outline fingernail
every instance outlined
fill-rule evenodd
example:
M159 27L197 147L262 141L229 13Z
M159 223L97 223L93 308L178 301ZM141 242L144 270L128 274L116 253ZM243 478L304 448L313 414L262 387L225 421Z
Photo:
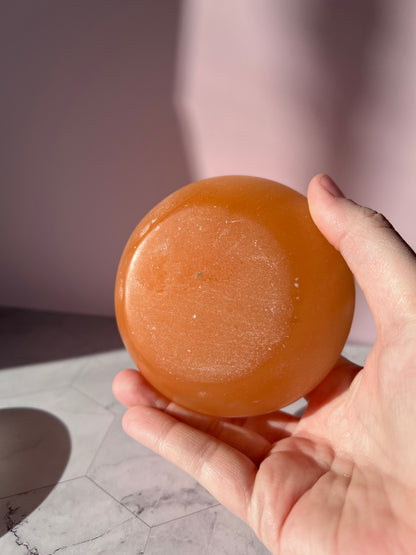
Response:
M324 174L322 174L319 179L321 186L325 188L332 196L340 198L344 198L344 194L342 192L335 183L328 175Z

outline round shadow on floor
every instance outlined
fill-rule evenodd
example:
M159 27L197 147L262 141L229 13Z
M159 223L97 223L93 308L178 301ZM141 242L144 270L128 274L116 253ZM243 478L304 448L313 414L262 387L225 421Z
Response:
M45 411L31 408L10 408L0 410L0 512L0 536L18 524L35 509L47 497L62 475L70 456L71 450L71 441L67 427L55 416Z

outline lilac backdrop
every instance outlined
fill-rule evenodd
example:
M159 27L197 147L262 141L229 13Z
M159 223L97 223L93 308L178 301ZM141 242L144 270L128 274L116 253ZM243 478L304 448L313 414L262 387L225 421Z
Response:
M171 191L195 179L226 173L252 174L277 179L305 193L308 180L318 171L328 171L351 198L384 212L411 245L416 246L414 211L416 203L416 72L414 67L416 4L410 0L397 3L375 0L354 0L335 2L328 0L226 0L142 1L98 0L63 2L14 0L0 6L0 55L1 187L0 218L2 234L0 304L95 314L113 314L113 280L121 251L131 230L148 210ZM362 342L374 341L374 324L360 291L351 339Z

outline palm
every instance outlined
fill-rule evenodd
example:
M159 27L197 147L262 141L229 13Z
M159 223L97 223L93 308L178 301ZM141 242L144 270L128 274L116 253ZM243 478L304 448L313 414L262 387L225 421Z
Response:
M376 396L381 387L374 387L373 378L380 380L384 371L376 373L374 363L378 352L373 351L364 370L358 374L351 363L343 361L310 397L308 407L300 420L294 424L290 436L276 441L260 465L252 495L250 507L262 507L262 514L256 514L257 522L251 522L265 544L278 553L314 553L319 545L318 553L400 553L400 540L406 545L409 537L416 538L412 523L415 508L414 493L409 497L409 478L405 468L415 468L402 456L410 451L401 449L396 432L389 438L390 430L385 428L383 421L386 400ZM402 537L398 537L392 521L408 523L402 527ZM379 448L386 445L388 449Z
M135 406L127 414L125 425L128 432L192 474L226 506L248 523L273 553L314 553L337 553L339 545L347 546L351 553L363 552L363 541L368 553L385 552L389 545L390 520L404 517L394 511L395 498L402 498L405 490L396 439L378 436L387 433L381 424L379 428L373 426L382 416L384 408L371 380L372 371L371 354L364 372L344 359L309 397L308 407L301 419L279 412L270 415L240 419L219 419L198 415L160 398L137 372L128 370L118 376L115 386L116 394L126 405ZM387 442L392 448L386 453L379 448ZM397 553L397 536L390 552ZM153 408L155 399L163 411ZM410 499L408 511L415 510ZM402 535L412 533L404 527ZM367 519L369 512L373 516L370 524ZM386 482L386 471L391 478Z
M389 507L389 499L382 495L374 500L374 507L369 506L368 493L375 476L370 476L352 461L335 455L330 447L320 440L311 441L297 438L296 435L278 443L260 467L253 492L251 506L262 507L262 513L257 530L261 539L275 553L325 553L334 554L339 552L339 546L348 546L352 553L376 553L385 552L380 548L386 544L386 538L379 535L371 537L371 529L367 528L367 510L374 514L380 522L372 522L377 530L388 529L389 521L384 521L384 514ZM364 539L367 550L362 549Z

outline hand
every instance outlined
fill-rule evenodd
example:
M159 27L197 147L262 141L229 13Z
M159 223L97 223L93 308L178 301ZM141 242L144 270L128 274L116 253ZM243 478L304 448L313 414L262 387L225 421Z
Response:
M383 217L344 198L334 183L325 176L317 176L311 181L308 192L309 207L314 221L326 238L342 253L366 296L377 326L377 339L363 369L342 358L329 375L308 397L308 406L301 419L278 411L269 415L239 419L221 419L198 415L171 403L152 388L136 370L124 370L114 380L114 394L128 408L122 424L127 433L192 475L225 506L250 525L271 552L277 554L350 554L416 553L416 257Z

